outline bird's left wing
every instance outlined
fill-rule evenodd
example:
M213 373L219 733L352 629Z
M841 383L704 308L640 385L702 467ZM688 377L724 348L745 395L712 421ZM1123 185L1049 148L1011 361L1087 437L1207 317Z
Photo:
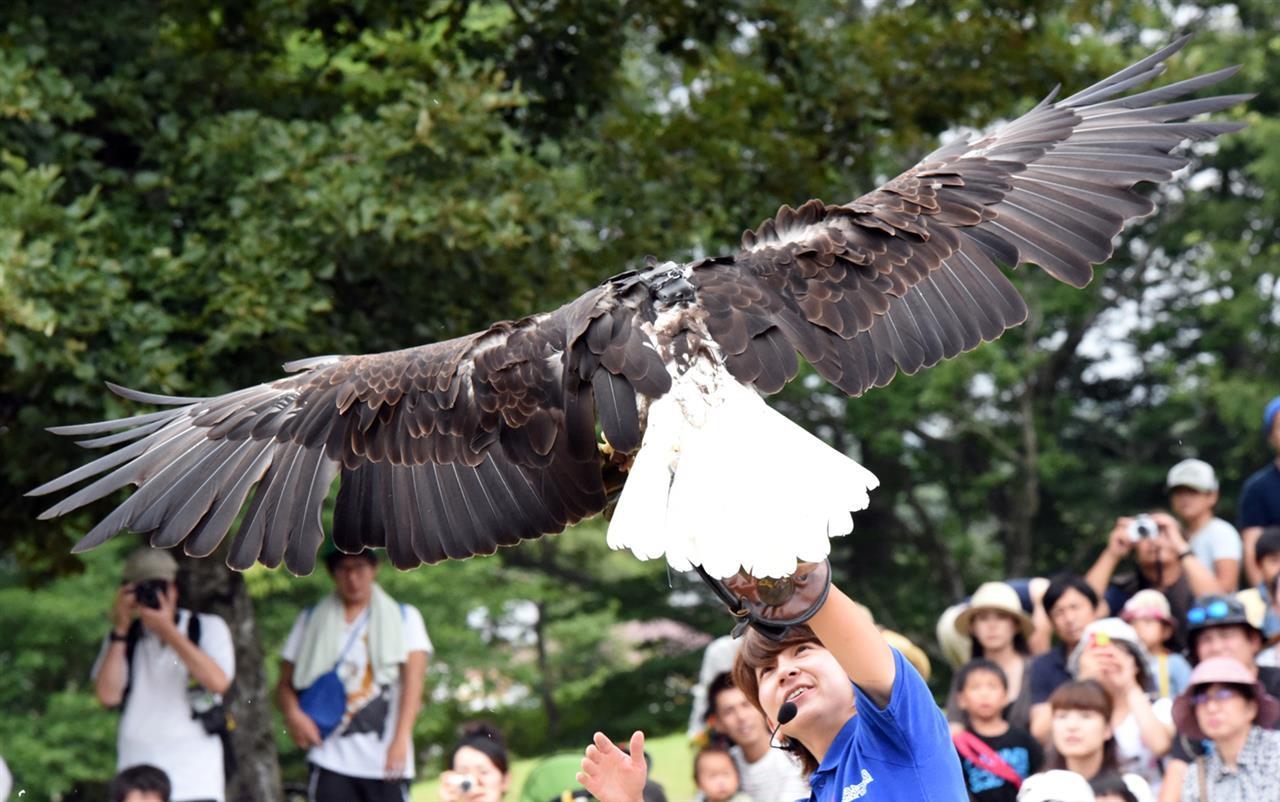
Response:
M207 556L222 542L256 485L257 489L230 548L227 562L234 568L285 563L295 573L310 573L322 538L321 508L335 477L342 476L334 516L334 542L348 553L366 546L384 547L399 567L493 552L498 547L559 530L604 508L605 488L595 440L596 419L614 444L633 451L640 439L636 394L661 395L671 386L666 366L633 323L640 307L622 303L611 283L592 290L552 313L499 324L466 337L387 353L307 359L285 366L295 375L212 398L171 397L112 387L126 399L169 408L131 418L53 428L55 434L90 438L79 444L113 451L28 493L43 496L98 477L42 513L42 519L63 515L130 485L138 489L85 535L75 550L91 549L122 530L148 533L154 547L182 546L193 556Z
M1131 95L1124 93L1161 73L1164 59L1185 45L1185 37L1091 87L1056 103L1048 98L1026 114L978 141L960 140L933 153L906 172L853 202L830 206L814 199L795 210L787 207L744 237L740 253L695 265L690 278L707 313L707 325L734 377L766 393L776 392L797 372L796 350L829 382L852 396L888 383L898 371L910 374L993 339L1026 317L1025 303L999 267L1033 263L1064 283L1081 288L1091 280L1093 266L1111 257L1113 239L1127 221L1153 212L1153 202L1133 190L1138 182L1166 182L1188 159L1170 152L1183 141L1208 139L1243 126L1234 122L1186 122L1192 116L1224 109L1249 97L1237 95L1178 100L1235 74L1233 67Z

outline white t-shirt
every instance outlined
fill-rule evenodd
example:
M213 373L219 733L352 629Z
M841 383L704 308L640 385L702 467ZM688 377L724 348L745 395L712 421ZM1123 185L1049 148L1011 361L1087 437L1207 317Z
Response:
M117 771L140 764L151 764L165 771L172 786L171 798L174 802L211 799L222 802L225 795L225 786L222 743L217 735L206 733L201 723L193 717L187 694L190 675L177 653L144 627L143 634L137 642L129 671L130 691L119 721L117 747ZM234 678L235 661L231 635L224 620L217 615L199 614L200 631L199 648L213 660L230 680ZM185 636L188 631L189 611L179 608L177 627ZM96 678L110 642L105 638L91 675Z
M1224 559L1241 560L1243 552L1241 536L1233 525L1219 517L1213 517L1209 522L1189 537L1188 546L1200 562L1211 571L1215 570L1215 561Z
M790 753L780 749L770 748L763 757L754 763L748 763L740 747L735 746L730 749L740 777L740 788L755 802L790 802L807 799L811 794L809 784L804 777L801 763Z
M1135 774L1147 782L1154 793L1158 794L1162 778L1162 770L1160 764L1160 756L1151 751L1142 741L1140 730L1136 716L1131 714L1113 729L1117 758L1121 772ZM1153 712L1157 720L1172 732L1174 728L1172 716L1172 699L1162 698L1152 702Z
M382 688L375 684L368 654L368 626L364 624L364 630L344 656L337 670L347 692L348 706L343 722L322 744L308 750L308 761L330 771L350 777L382 780L385 776L386 754L394 733L399 713L401 686L399 680ZM433 649L420 612L412 606L402 604L405 651L432 653ZM282 651L282 659L295 663L301 648L307 612L303 611L295 621ZM361 615L344 627L340 640L345 646L355 627L361 625L365 617ZM405 779L414 777L413 750L411 746L407 759Z

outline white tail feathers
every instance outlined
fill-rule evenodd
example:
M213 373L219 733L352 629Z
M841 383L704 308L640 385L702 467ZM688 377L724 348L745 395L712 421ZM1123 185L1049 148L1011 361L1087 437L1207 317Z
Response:
M665 555L670 566L684 572L699 564L712 576L725 579L743 569L757 577L780 577L794 573L798 561L821 561L829 554L829 539L852 531L851 512L867 508L870 490L879 485L874 475L769 407L755 391L738 383L722 368L693 369L679 378L670 392L650 405L645 435L609 527L608 542L612 548L627 548L643 560Z

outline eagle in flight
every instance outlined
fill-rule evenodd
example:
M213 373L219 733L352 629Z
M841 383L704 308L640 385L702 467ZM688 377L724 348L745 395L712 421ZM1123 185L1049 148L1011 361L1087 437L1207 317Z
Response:
M83 536L75 550L91 549L123 530L149 534L151 545L205 557L218 548L256 487L228 551L227 563L238 570L260 563L309 574L324 536L321 511L334 479L341 476L332 529L337 548L349 552L381 546L398 568L483 554L561 529L602 511L621 484L607 538L612 546L715 576L783 577L828 554L830 537L847 534L877 481L871 473L773 410L762 401L797 375L799 354L826 380L852 397L992 340L1027 317L1027 306L1001 269L1032 262L1066 285L1084 287L1127 220L1151 214L1154 203L1133 190L1139 182L1166 182L1188 159L1171 152L1185 140L1205 140L1243 127L1234 122L1188 120L1247 100L1246 94L1183 99L1236 73L1234 67L1138 92L1188 40L1184 38L1069 98L1045 101L988 136L951 142L869 194L838 205L810 199L745 233L738 252L682 264L656 261L613 277L559 308L447 341L378 354L315 357L284 365L286 377L213 398L171 397L110 386L122 397L164 409L117 420L51 428L86 447L116 449L30 492L45 496L93 479L42 513L42 519L63 515L131 484L138 489Z

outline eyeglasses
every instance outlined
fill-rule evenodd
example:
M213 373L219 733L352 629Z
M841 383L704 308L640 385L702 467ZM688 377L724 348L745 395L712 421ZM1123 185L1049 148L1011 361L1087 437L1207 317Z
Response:
M1214 701L1223 702L1235 697L1242 696L1239 691L1228 688L1220 688L1213 691L1195 694L1190 697L1193 706L1199 706L1204 704L1211 700Z
M1191 624L1200 624L1208 620L1225 618L1230 612L1230 606L1226 600L1216 600L1203 607L1193 607L1187 613L1187 621Z

